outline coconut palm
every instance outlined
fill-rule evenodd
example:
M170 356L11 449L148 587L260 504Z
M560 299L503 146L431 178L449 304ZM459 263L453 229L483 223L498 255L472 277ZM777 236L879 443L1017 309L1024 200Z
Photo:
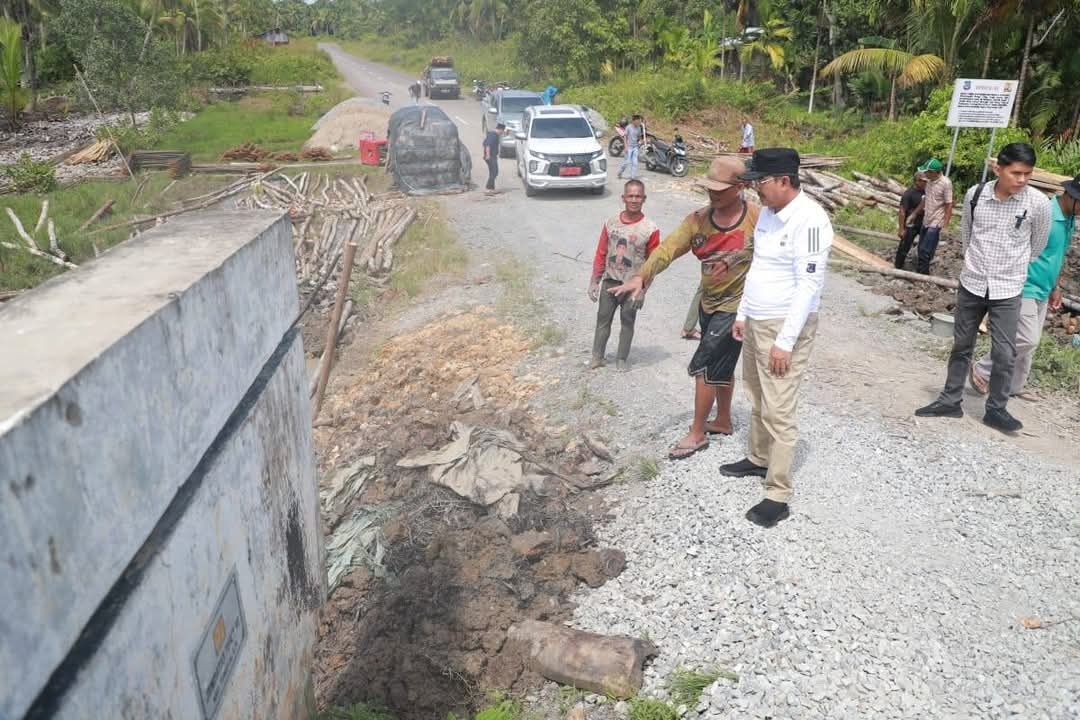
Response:
M22 66L22 25L0 16L0 89L12 129L17 126L19 112L26 102L26 93L21 86Z
M739 50L740 58L740 80L743 73L743 67L749 64L755 54L765 55L769 60L773 69L778 71L784 66L786 53L784 42L789 41L794 37L793 29L778 18L773 18L766 22L753 37L747 37L743 42Z
M904 88L936 80L945 74L945 62L935 54L914 55L908 52L893 48L869 47L848 51L827 64L820 72L821 76L828 77L838 74L842 75L870 71L886 73L890 77L889 121L896 120L896 91L897 85Z

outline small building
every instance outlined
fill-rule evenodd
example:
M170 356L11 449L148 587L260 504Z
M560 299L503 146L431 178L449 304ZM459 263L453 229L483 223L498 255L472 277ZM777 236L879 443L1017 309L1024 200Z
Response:
M273 28L275 29L268 30L256 36L268 44L274 46L285 45L289 44L289 39L287 33L280 28Z

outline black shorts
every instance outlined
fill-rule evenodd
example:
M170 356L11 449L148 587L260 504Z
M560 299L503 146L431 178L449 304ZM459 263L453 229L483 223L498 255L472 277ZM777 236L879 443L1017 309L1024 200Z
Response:
M699 316L701 339L688 367L688 373L692 376L704 375L705 384L717 386L726 386L733 384L734 372L741 353L742 342L734 339L732 330L736 317L736 312L718 312L709 314L699 307Z

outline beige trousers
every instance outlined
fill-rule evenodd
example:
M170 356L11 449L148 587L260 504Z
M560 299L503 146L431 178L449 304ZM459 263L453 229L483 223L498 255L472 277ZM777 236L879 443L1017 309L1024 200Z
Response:
M762 320L747 319L742 359L744 387L752 405L748 459L758 465L768 467L766 482L766 498L779 502L788 503L792 496L791 468L798 436L797 421L798 392L803 372L807 366L818 324L818 314L811 313L792 351L790 371L783 377L775 377L769 373L769 356L777 335L784 325L784 319Z
M1016 348L1015 362L1009 391L1009 395L1017 395L1023 391L1030 374L1034 355L1039 345L1048 307L1048 301L1040 301L1030 298L1023 298L1022 301L1015 342ZM980 378L988 380L992 372L993 363L989 352L975 364L975 372Z

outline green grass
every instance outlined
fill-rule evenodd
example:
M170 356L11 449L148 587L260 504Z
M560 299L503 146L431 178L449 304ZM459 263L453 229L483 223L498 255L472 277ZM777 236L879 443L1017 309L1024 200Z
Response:
M1033 358L1032 370L1029 382L1046 391L1073 394L1080 394L1080 349L1059 342L1048 334L1044 334Z
M421 205L419 215L410 226L394 248L394 263L390 278L390 287L410 298L415 297L431 287L435 278L451 279L463 277L467 262L467 252L459 243L456 236L443 215L439 205L434 200Z
M668 703L654 699L635 697L630 700L629 720L678 720L678 715L675 707Z
M247 142L252 142L271 152L282 151L299 152L303 143L312 135L311 125L344 95L335 86L322 93L306 94L283 92L271 92L251 95L235 101L221 101L208 106L191 119L175 126L161 135L153 149L184 150L191 153L196 162L217 162L224 151Z
M669 687L673 701L678 704L684 704L692 709L696 707L704 690L710 685L722 677L733 682L738 682L738 675L732 672L715 668L703 671L680 668L675 671L669 681Z
M235 178L229 176L193 175L178 181L163 197L162 192L172 181L165 172L143 174L125 182L89 181L53 191L44 196L29 194L3 196L0 200L0 208L11 208L20 219L27 232L31 233L37 221L43 198L50 201L49 217L54 219L59 245L78 264L93 258L95 245L102 251L127 238L132 229L122 228L107 232L91 232L139 216L148 215L169 209L173 200L202 194L227 184ZM61 267L23 251L0 248L0 259L5 267L0 274L0 291L22 289L32 287L63 271ZM115 200L112 212L85 232L77 232L78 228L109 199ZM0 209L0 238L18 244L14 227L6 213ZM48 250L47 230L43 228L34 236L40 248ZM145 178L146 183L136 201L131 203L139 182Z
M660 476L660 468L659 461L655 458L642 456L638 458L636 470L637 479L644 482L649 482Z

